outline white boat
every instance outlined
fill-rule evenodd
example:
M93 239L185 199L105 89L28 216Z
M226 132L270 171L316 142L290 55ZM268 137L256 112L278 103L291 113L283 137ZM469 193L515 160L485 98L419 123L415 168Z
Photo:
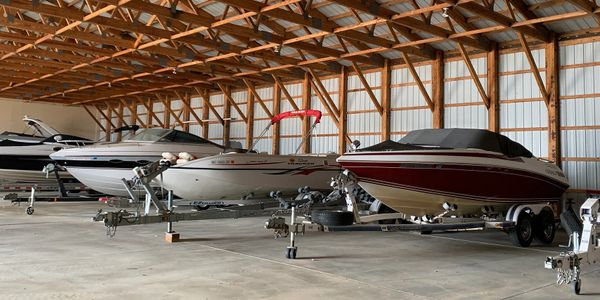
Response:
M443 213L451 207L454 214L481 214L482 210L494 208L498 211L513 204L557 202L570 184L559 167L548 161L536 158L526 148L502 135L487 130L469 129L426 129L411 132L397 143L389 141L355 152L347 153L338 158L338 162L356 175L359 185L371 195L396 211L415 216L436 215Z
M65 168L70 174L90 188L105 194L119 196L129 196L121 179L133 177L132 168L142 166L161 159L164 152L178 153L183 152L189 153L195 157L204 157L217 154L224 151L224 147L192 134L173 129L149 128L139 132L130 139L112 143L100 143L85 147L61 150L51 155L52 159Z
M51 127L39 120L26 117L22 120L33 130L33 134L24 134L9 132L0 133L0 181L3 186L18 184L28 185L33 184L54 184L57 180L52 176L46 176L43 172L44 167L51 163L50 154L65 148L69 148L92 143L92 141L73 136L61 134Z
M173 191L176 196L190 200L228 200L232 202L250 198L268 198L271 191L279 191L283 195L297 194L298 188L308 186L312 190L330 190L330 179L340 173L340 167L336 162L337 154L279 155L272 155L249 151L242 153L231 152L189 161L185 163L172 166L164 173L163 182L165 188ZM307 117L312 116L317 117L313 126L320 122L321 112L314 110L303 110L283 113L273 117L270 124L263 132L263 135L270 126L285 118L299 116Z

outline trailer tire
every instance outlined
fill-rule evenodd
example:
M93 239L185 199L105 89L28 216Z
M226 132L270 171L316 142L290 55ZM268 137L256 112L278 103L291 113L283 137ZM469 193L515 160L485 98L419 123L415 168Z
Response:
M571 284L572 290L574 294L578 295L580 294L581 286L581 279L579 279L577 280L572 282Z
M554 240L556 229L556 224L554 219L554 215L549 208L544 208L536 217L534 220L534 232L535 238L545 244L551 244Z
M517 223L514 228L510 229L508 233L512 243L516 246L524 247L528 247L531 243L533 239L533 219L527 211L523 210L519 214L517 221Z
M353 212L347 211L335 210L337 211L323 210L311 210L311 221L325 226L341 226L352 225L354 221L354 216Z

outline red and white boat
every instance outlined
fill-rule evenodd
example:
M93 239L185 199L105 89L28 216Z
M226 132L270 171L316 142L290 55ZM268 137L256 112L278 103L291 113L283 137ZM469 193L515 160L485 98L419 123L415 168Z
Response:
M252 151L235 151L193 160L172 166L164 173L163 182L165 188L173 191L176 196L189 200L219 200L226 204L244 199L257 198L268 198L271 191L278 191L285 195L296 195L298 188L307 186L314 190L331 190L330 179L340 174L341 169L335 158L340 156L336 154L304 154L274 155ZM267 132L269 127L283 119L293 117L316 117L311 129L320 122L321 112L317 110L300 110L282 113L273 117L270 123L260 136Z
M411 132L397 143L389 141L355 152L345 154L336 161L356 175L359 185L371 195L396 211L415 216L438 215L448 211L450 206L456 215L481 213L481 209L493 207L496 211L513 204L557 202L570 184L561 169L551 162L534 157L531 152L521 145L500 134L485 130L473 129L426 129Z

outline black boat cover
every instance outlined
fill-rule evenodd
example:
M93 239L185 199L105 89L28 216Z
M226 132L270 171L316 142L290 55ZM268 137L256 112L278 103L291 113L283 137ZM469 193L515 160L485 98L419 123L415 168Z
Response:
M410 132L397 143L389 140L367 148L361 149L361 151L380 151L401 150L432 149L432 147L439 149L457 148L461 149L472 148L501 153L509 157L533 157L533 154L522 145L501 134L486 130L478 129L469 129L455 128L453 129L423 129Z

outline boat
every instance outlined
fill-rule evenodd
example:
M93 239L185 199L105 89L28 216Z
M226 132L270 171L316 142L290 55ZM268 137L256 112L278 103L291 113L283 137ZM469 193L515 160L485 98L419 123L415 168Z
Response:
M340 173L341 169L335 159L340 155L334 154L307 154L271 155L250 150L223 153L174 165L164 172L163 184L166 189L173 191L174 195L187 200L218 200L220 204L235 204L234 202L253 198L263 199L269 197L271 192L279 192L280 196L296 195L299 188L307 187L315 191L327 191L331 189L330 184L331 178ZM286 118L297 117L316 117L310 131L320 122L321 112L317 110L298 110L281 113L273 117L261 137L268 131L269 127ZM296 151L300 149L301 143Z
M485 130L475 129L425 129L410 132L398 142L388 141L357 151L345 154L337 160L341 166L354 174L359 185L371 195L392 209L411 216L436 216L451 211L455 215L481 215L482 211L494 210L498 212L513 204L545 203L558 201L570 184L561 169L552 162L534 157L530 151L520 144L500 134Z
M46 176L43 171L45 167L53 162L48 155L65 148L75 147L87 144L94 143L92 141L78 137L60 133L40 120L30 118L26 116L22 119L34 132L30 134L23 133L5 132L0 135L0 181L3 186L13 185L48 184L53 184L57 182L54 176ZM65 172L62 176L68 175Z
M121 178L133 178L132 168L146 165L162 158L162 153L168 152L175 153L186 152L196 157L204 157L217 154L224 151L224 147L192 134L173 129L155 128L149 128L141 130L127 139L118 142L100 143L84 147L66 149L53 153L50 157L78 180L90 188L104 194L125 197L129 196Z

